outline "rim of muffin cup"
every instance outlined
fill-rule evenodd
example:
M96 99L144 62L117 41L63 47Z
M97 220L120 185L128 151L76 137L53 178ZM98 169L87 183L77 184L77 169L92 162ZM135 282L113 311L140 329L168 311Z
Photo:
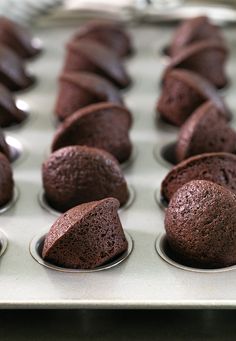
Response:
M161 165L168 169L170 169L177 164L177 162L175 158L174 152L177 140L173 140L171 141L165 141L159 142L154 145L153 151L153 155L156 161Z
M90 273L102 271L111 269L117 266L125 261L129 257L133 250L134 242L130 234L125 230L124 231L125 236L128 243L128 247L127 250L104 264L99 266L92 269L70 268L63 267L46 261L42 258L42 253L43 243L48 232L43 231L38 234L34 236L30 243L29 248L30 253L34 260L43 266L49 269L67 273Z
M19 198L20 194L19 188L18 188L16 184L14 184L13 193L11 200L4 205L0 207L0 215L8 211L15 205Z
M58 217L64 213L64 212L59 211L51 206L48 202L44 191L43 188L39 191L38 196L38 202L42 209L43 209L54 216ZM134 185L127 184L128 191L129 195L129 197L126 203L120 207L118 211L121 212L131 207L136 197L136 192L134 187L132 186Z
M14 166L22 162L26 158L28 154L24 146L21 141L20 141L16 138L10 135L6 135L5 139L9 147L10 153L10 163Z
M6 252L8 245L8 239L5 233L1 230L0 231L0 257L4 255L3 254Z
M164 233L160 233L157 237L155 241L155 249L158 256L164 261L168 264L178 269L179 269L191 272L202 273L219 273L229 271L236 270L236 265L229 266L225 267L215 268L205 268L192 266L185 264L181 261L178 258L175 254L171 249L168 243L166 234Z

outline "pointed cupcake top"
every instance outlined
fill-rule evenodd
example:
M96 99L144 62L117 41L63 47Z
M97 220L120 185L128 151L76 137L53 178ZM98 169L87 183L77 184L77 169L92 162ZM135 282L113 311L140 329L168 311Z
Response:
M236 150L236 132L230 127L225 119L213 103L209 101L205 103L196 110L184 124L181 128L178 138L176 148L176 157L177 161L181 161L191 156L209 152L225 152L234 153Z

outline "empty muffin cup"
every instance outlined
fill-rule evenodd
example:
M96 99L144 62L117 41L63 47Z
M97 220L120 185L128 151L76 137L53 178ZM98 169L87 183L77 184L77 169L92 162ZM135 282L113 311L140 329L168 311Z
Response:
M162 234L157 237L157 238L155 242L155 248L157 253L164 261L173 266L179 269L188 271L192 272L209 273L226 272L224 271L236 270L236 265L231 266L222 268L219 268L209 269L192 267L183 263L183 262L179 260L178 256L172 251L168 243L167 239L166 234Z
M43 244L46 236L45 232L39 234L34 237L31 242L29 248L31 256L40 264L50 269L62 272L73 273L88 273L101 271L110 269L118 265L127 259L130 255L133 249L133 240L129 234L127 233L129 232L124 231L125 236L128 243L128 247L127 250L115 258L114 258L108 262L102 265L92 269L78 269L61 267L53 264L46 261L42 258L42 254Z
M176 156L175 155L175 151L176 141L172 141L174 142L164 143L159 143L154 146L153 153L154 157L158 163L169 169L175 165L177 164Z
M7 236L6 236L4 232L0 230L0 258L3 255L7 248L8 244Z
M16 184L14 187L12 199L6 204L5 205L0 207L0 214L2 214L6 212L12 208L15 204L19 197L19 190L16 186Z
M39 192L38 197L38 201L40 206L49 213L57 217L61 215L64 212L61 212L52 207L48 202L44 190L43 192L43 189ZM129 208L133 203L135 199L136 195L136 193L134 187L130 185L128 185L128 189L129 195L128 201L123 206L119 208L119 211L123 211Z

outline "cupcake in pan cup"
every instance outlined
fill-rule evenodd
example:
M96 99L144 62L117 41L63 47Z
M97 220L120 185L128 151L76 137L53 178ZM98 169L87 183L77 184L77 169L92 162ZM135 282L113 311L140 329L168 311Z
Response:
M77 71L86 71L98 74L109 80L119 88L123 89L127 87L131 84L131 80L124 67L121 59L109 48L103 45L96 41L87 39L82 39L76 42L70 42L67 46L67 53L64 66L64 72Z
M98 148L105 150L111 154L121 163L125 162L130 158L132 150L132 145L129 136L129 131L132 121L132 117L130 112L122 106L106 102L88 106L76 112L66 119L58 128L56 132L52 143L51 150L54 151L63 147L73 145L85 145Z
M121 105L123 105L123 100L121 95L119 91L111 82L104 78L100 76L90 72L84 72L66 72L62 74L59 80L59 89L55 107L55 114L58 120L62 121L64 120L76 111L88 105L97 103L102 102L109 102Z
M204 16L199 16L183 21L176 29L170 44L168 48L168 52L171 57L175 56L187 46L197 42L206 41L215 41L219 43L223 46L226 46L225 40L219 27L211 23L208 17Z
M111 262L122 254L126 252L128 248L128 244L118 214L119 203L117 199L113 198L107 198L102 200L79 205L71 209L59 217L49 230L44 242L42 252L42 258L49 263L65 268L76 269L95 269Z
M190 181L195 180L206 180L211 181L227 188L236 194L236 155L229 153L220 152L218 153L206 153L191 157L181 162L177 165L173 167L162 181L160 194L161 200L167 206L172 197L177 190L185 184Z
M0 211L4 210L4 206L8 205L13 199L14 193L14 183L12 171L10 163L6 156L0 152Z
M34 84L35 80L33 76L28 74L26 70L22 59L12 50L4 45L0 43L0 83L6 86L9 90L14 91L24 90Z
M41 52L41 48L39 45L38 40L36 41L31 35L29 30L15 22L6 17L0 16L0 43L7 46L12 50L20 57L23 59L28 59L37 56Z
M165 214L165 227L167 239L173 258L180 263L186 265L197 268L210 269L229 267L236 264L236 194L224 187L212 182L203 180L193 180L180 187L174 194L171 199Z
M119 200L121 206L125 205L129 198L129 193L126 181L124 177L121 169L116 159L109 153L101 149L84 146L70 146L58 150L51 154L48 159L44 162L42 169L42 176L44 191L44 195L47 202L51 207L60 212L64 212L69 209L79 204L102 199L111 196Z
M109 48L118 56L122 58L131 55L133 52L133 48L130 37L120 23L114 21L108 20L90 20L85 24L80 27L76 33L72 36L71 42L76 42L84 38L96 41Z
M0 84L0 127L4 128L22 123L26 118L27 120L28 114L24 111L22 110L17 107L17 104L13 96L9 90L2 84Z
M175 68L186 69L195 72L205 78L213 85L218 89L224 88L228 83L228 81L225 70L225 65L228 55L228 51L226 47L219 42L212 40L207 40L205 41L197 42L187 46L180 51L171 59L167 67L166 72Z
M232 114L217 91L215 87L204 78L192 71L181 69L174 69L167 72L164 77L162 92L157 104L157 115L169 123L176 126L181 126L192 113L203 103L210 100L219 110L224 117L228 120L232 119Z

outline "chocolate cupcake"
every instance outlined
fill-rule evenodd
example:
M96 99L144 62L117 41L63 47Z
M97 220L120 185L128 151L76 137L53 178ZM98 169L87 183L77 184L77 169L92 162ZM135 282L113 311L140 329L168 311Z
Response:
M55 113L58 119L62 121L76 111L90 104L102 102L106 102L105 101L123 105L123 101L121 96L117 88L110 82L104 78L95 74L87 72L69 72L67 73L63 73L60 78L60 86L55 108Z
M129 138L129 130L132 121L131 114L128 110L121 106L116 105L112 103L101 103L97 104L91 105L79 110L66 119L59 127L55 133L51 149L53 151L71 145L85 145L106 150L114 156L121 163L129 159L132 149L132 145Z
M107 46L109 48L114 52L120 57L124 57L128 56L133 52L133 48L131 42L131 40L129 36L123 28L121 24L117 22L105 20L94 20L88 22L79 29L75 34L72 39L73 42L76 42L84 38L97 41L103 45Z
M5 205L12 199L13 195L14 184L12 171L11 166L7 158L4 154L0 153L0 207L4 206Z
M226 86L228 82L227 77L225 73L225 63L227 58L228 52L225 46L220 43L216 41L204 41L200 42L194 43L184 48L177 54L172 58L167 68L167 72L174 68L188 69L187 70L193 71L204 77L212 84L217 88L220 89Z
M14 124L18 124L25 120L27 116L26 113L21 110L17 108L15 101L11 93L6 87L1 84L0 85L0 127L7 127Z
M212 24L206 16L199 16L184 21L180 25L175 31L169 50L170 55L173 56L179 53L182 49L191 44L196 42L210 40L216 41L224 45L225 45L224 39L219 28L215 25Z
M191 71L180 69L175 69L170 71L165 75L162 93L159 99L157 107L157 112L163 119L172 124L177 126L181 126L192 113L203 103L209 100L211 100L214 104L226 118L227 120L231 119L232 115L217 91L206 79Z
M112 260L127 250L128 245L117 211L119 207L119 201L113 198L107 198L100 201L95 201L77 206L68 211L58 218L51 228L46 237L42 252L42 257L47 261L62 267L84 269L93 269L106 263Z
M232 191L236 194L236 155L231 154L221 152L223 153L207 153L191 157L183 161L174 167L172 169L167 175L162 182L161 187L161 196L164 201L168 204L174 193L181 187L186 183L193 180L206 180L214 182L227 188Z
M236 207L236 198L235 194L222 186L205 180L195 180L187 183L177 190L172 197L166 212L165 219L165 227L169 246L174 253L176 259L185 264L192 266L204 268L220 268L236 264L236 217L235 213Z
M95 148L83 146L70 146L58 150L50 155L48 159L44 162L42 171L43 179L43 183L46 199L51 206L59 211L63 212L79 204L91 201L103 199L111 196L119 200L120 205L124 205L128 199L129 196L126 182L119 165L115 158L110 154L102 150Z
M1 44L0 47L0 82L6 86L10 90L15 91L22 90L28 87L33 84L34 78L28 75L25 69L21 58L17 55L9 48Z
M86 39L82 39L77 42L70 42L67 47L67 54L64 67L64 71L86 71L98 74L106 78L116 85L119 88L125 88L130 85L131 81L127 73L126 72L121 60L111 50L100 43L93 40Z
M236 152L236 133L228 124L225 118L211 101L205 103L196 110L188 119L181 128L176 145L176 160L179 162L191 156L209 152L227 152L232 153Z
M19 56L24 59L32 58L37 55L41 50L37 45L36 47L32 36L29 30L15 22L12 21L8 18L4 17L0 17L0 43L7 46L12 50Z

